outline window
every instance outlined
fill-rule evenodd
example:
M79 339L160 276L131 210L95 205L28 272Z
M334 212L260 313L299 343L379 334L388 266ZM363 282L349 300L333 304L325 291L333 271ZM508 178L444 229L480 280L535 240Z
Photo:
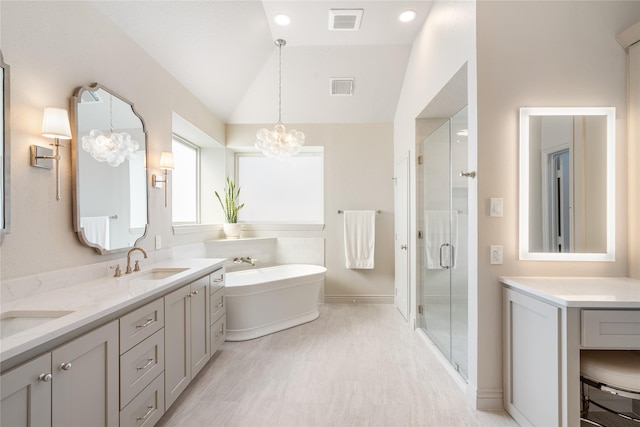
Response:
M199 222L199 202L198 198L199 188L199 180L200 148L179 137L174 134L172 142L172 149L174 157L174 169L172 173L172 213L173 223L181 223L194 224Z
M239 213L239 222L259 223L314 224L320 224L324 222L323 152L321 151L304 152L283 162L254 153L236 153L236 164L237 182L241 189L241 202L245 202L245 206Z

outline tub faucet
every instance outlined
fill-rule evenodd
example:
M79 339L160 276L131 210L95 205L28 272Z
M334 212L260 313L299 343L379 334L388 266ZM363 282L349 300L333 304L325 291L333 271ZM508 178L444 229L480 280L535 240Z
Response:
M236 264L245 263L252 264L250 265L255 266L255 261L256 263L257 259L250 257L243 257L239 258L237 257L232 261Z
M131 260L131 256L134 251L139 251L143 253L144 258L147 258L147 254L142 248L138 247L134 247L128 251L127 256L127 264L125 274L129 274L132 273L131 265L130 264ZM139 271L140 270L139 265L137 260L135 263L135 271Z

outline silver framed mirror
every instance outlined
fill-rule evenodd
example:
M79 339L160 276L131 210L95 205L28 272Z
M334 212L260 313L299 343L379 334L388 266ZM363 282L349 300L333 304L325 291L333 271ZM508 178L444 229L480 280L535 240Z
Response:
M615 261L615 107L594 107L554 108L521 108L520 113L520 216L519 236L520 260L577 261Z
M0 50L0 80L2 83L0 87L0 93L2 100L1 106L2 110L2 128L0 131L0 208L0 244L2 243L5 234L8 234L10 230L10 132L9 120L10 100L10 79L9 66L4 62L2 53Z
M148 227L147 176L147 135L143 119L136 111L132 103L97 83L93 85L77 88L72 98L71 107L74 123L72 147L72 159L74 202L73 216L74 228L81 242L102 254L124 251L134 247L139 239L145 236Z

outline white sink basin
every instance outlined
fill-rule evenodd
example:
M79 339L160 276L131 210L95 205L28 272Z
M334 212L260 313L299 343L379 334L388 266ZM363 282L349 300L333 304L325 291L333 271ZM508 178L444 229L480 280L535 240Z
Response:
M37 310L31 311L11 311L0 314L0 339L3 339L60 317L73 313L72 311L41 311Z
M134 280L160 280L168 278L174 275L182 272L188 270L188 268L155 268L143 273L139 276L135 277Z

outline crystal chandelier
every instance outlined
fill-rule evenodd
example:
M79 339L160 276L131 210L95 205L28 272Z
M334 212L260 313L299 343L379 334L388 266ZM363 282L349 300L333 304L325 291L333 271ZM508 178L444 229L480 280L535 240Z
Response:
M126 160L131 159L135 154L139 148L139 143L131 138L131 135L126 132L114 132L112 120L112 99L110 96L110 136L105 136L102 131L95 129L91 130L89 134L82 137L82 149L87 152L96 160L100 162L106 162L109 166L116 167Z
M275 158L282 161L299 153L302 145L304 145L305 137L304 133L293 129L287 131L281 120L281 107L282 77L281 54L282 47L286 45L286 40L279 39L274 42L279 49L279 93L278 102L279 106L278 121L272 130L264 128L260 129L257 133L257 139L255 145L265 156Z

